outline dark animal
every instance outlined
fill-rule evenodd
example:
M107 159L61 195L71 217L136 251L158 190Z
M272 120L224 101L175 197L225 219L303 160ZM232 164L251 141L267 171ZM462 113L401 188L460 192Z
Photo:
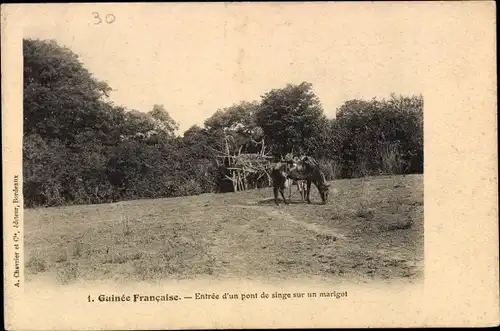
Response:
M306 199L308 203L311 203L310 198L310 193L311 183L314 183L320 194L323 204L327 203L329 195L329 186L326 182L325 177L319 166L318 162L313 157L304 156L288 161L283 160L275 164L271 172L271 176L273 183L273 190L275 203L279 206L278 197L278 191L280 192L285 204L289 204L284 195L285 184L288 179L297 180L306 180Z

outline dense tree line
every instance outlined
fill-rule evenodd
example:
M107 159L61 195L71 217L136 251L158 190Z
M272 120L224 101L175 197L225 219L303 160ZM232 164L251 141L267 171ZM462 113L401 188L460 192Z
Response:
M192 126L181 136L177 135L178 125L162 105L154 105L149 112L117 107L109 98L111 87L95 78L82 64L77 55L53 41L23 40L24 68L24 108L23 175L25 206L50 206L68 204L98 203L140 198L170 197L224 191L224 170L215 163L215 154L225 148L251 153L259 151L262 140L277 159L288 153L311 155L319 159L328 179L384 174L421 173L423 169L423 98L419 96L393 96L388 100L352 100L344 103L337 111L335 119L327 119L319 98L314 94L312 85L306 82L268 91L258 101L241 103L217 110L202 126Z

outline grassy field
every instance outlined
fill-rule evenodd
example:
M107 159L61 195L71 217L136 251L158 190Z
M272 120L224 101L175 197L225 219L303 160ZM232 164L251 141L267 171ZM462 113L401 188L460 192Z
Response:
M25 236L25 273L27 282L42 277L47 277L62 284L78 281L102 280L151 281L161 279L194 279L198 278L231 279L237 278L270 280L309 277L320 277L363 282L378 280L390 280L419 281L423 275L424 237L423 214L423 175L408 175L339 180L331 182L330 202L321 206L319 195L313 186L311 197L314 204L301 203L297 192L291 205L274 206L271 188L224 194L205 194L197 196L164 199L128 201L110 204L31 209L24 210Z

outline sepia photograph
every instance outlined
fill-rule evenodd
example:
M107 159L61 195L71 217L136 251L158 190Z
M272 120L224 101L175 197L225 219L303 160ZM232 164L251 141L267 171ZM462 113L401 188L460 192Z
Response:
M23 189L25 212L25 259L27 280L50 276L62 284L79 279L132 279L143 280L208 277L219 278L287 278L317 276L363 282L400 279L421 280L424 266L423 171L423 117L424 99L409 70L407 75L391 70L394 62L388 61L382 68L368 68L362 64L364 56L377 57L377 53L354 54L359 45L374 42L370 35L350 46L348 35L335 41L341 48L335 53L317 60L315 52L293 50L283 41L293 28L277 24L266 43L251 43L252 47L224 43L224 33L231 34L231 26L241 22L228 20L226 26L206 24L197 39L176 35L177 42L168 37L132 41L126 36L97 48L83 45L70 31L45 33L27 32L23 42ZM254 21L245 23L249 38L263 39L264 28ZM314 49L325 43L322 35L310 35L306 39ZM377 86L370 83L370 75L384 75L386 84ZM197 49L196 54L183 52L184 48ZM391 60L405 63L403 56ZM259 64L271 68L260 71Z
M231 3L195 4L63 5L24 7L25 13L41 13L32 21L25 21L18 38L17 68L23 70L17 83L22 89L19 112L19 166L7 180L13 187L14 251L14 286L37 292L52 289L60 293L97 284L115 289L84 292L73 298L83 305L140 303L172 306L200 302L291 302L309 305L315 300L352 303L353 288L373 289L374 294L383 287L401 295L407 288L423 296L423 286L436 264L427 271L428 213L427 181L428 157L437 157L436 145L426 146L437 137L423 133L436 129L436 122L427 121L428 99L437 100L423 75L424 57L422 23L410 18L421 7L382 2L377 4L309 3ZM192 290L118 291L119 286L150 286L174 282L178 284L267 284L271 290L215 290L206 285ZM307 284L318 284L317 290L286 289L278 284ZM218 326L216 320L202 324L161 324L165 327ZM249 324L220 322L221 326L244 327ZM132 327L109 322L110 328ZM383 16L400 8L400 15ZM440 190L449 199L454 192Z

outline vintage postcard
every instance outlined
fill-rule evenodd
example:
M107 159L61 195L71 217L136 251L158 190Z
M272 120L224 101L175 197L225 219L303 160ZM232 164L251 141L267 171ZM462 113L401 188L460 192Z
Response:
M496 326L500 321L498 251L496 29L495 3L486 1L465 2L352 2L33 4L2 4L2 136L5 329L12 330L95 330L148 329Z

